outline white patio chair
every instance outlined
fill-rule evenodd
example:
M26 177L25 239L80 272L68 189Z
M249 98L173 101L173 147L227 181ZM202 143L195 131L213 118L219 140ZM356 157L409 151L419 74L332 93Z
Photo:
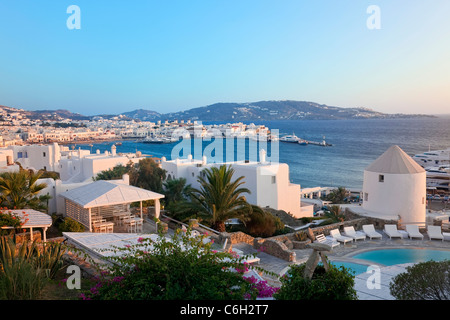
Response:
M346 236L354 239L355 241L360 240L365 240L366 238L366 234L359 231L355 231L355 230L353 226L347 226L349 227L344 227L344 236Z
M392 237L397 238L403 239L403 236L398 230L396 225L392 224L385 224L384 228L384 232L392 239Z
M440 226L428 226L427 229L427 234L430 239L430 240L435 239L441 240L444 241L444 237L442 233L441 228Z
M338 229L332 229L334 230L330 230L330 235L335 239L340 242L344 243L344 244L348 242L352 242L353 240L353 238L348 237L341 235Z
M363 231L366 235L371 240L374 238L381 239L383 235L376 231L373 224L369 224L369 225L362 225Z
M410 239L417 238L423 239L423 234L421 234L417 225L406 225L406 231L408 234L408 236Z
M332 247L339 246L340 244L337 240L331 237L332 238L328 238L323 235L325 234L319 234L316 236L316 240L313 242L326 244Z

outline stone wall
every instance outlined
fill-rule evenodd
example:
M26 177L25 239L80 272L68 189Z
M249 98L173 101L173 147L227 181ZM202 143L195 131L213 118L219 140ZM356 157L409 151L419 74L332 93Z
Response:
M262 252L266 253L283 260L291 262L296 262L296 253L290 249L288 247L285 242L272 238L268 239L257 238L254 242L253 247L258 250Z

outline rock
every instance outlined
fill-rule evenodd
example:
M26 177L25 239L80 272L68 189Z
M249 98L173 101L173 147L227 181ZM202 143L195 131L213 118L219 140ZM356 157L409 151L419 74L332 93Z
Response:
M332 247L330 245L322 243L311 243L306 246L309 248L315 249L313 250L315 251L331 251L332 249Z

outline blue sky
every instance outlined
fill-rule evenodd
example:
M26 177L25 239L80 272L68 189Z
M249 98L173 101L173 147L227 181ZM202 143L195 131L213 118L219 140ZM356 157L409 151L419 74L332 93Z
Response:
M145 1L21 0L0 0L0 104L29 110L62 108L83 114L118 113L141 108L164 112L178 111L219 102L248 102L264 100L304 100L344 107L367 107L390 113L450 113L450 1L378 0L303 1L299 0L268 1L264 0ZM81 13L81 30L69 30L65 24L70 15L66 11L71 4L79 6ZM366 12L369 5L377 5L380 9L381 29L370 30L365 23L371 15Z

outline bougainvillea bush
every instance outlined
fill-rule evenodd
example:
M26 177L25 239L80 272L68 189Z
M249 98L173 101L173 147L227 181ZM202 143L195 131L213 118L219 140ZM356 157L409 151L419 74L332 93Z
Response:
M106 300L113 299L136 300L214 300L255 299L262 294L267 296L269 292L267 283L259 284L253 279L249 279L244 276L244 272L250 268L258 268L244 264L242 257L237 258L226 252L218 252L212 249L211 242L204 244L204 237L192 236L189 228L186 234L178 231L170 240L160 235L156 242L149 238L138 238L138 243L121 248L114 248L115 256L107 258L114 263L98 277L96 285L82 295L82 299L93 299Z

